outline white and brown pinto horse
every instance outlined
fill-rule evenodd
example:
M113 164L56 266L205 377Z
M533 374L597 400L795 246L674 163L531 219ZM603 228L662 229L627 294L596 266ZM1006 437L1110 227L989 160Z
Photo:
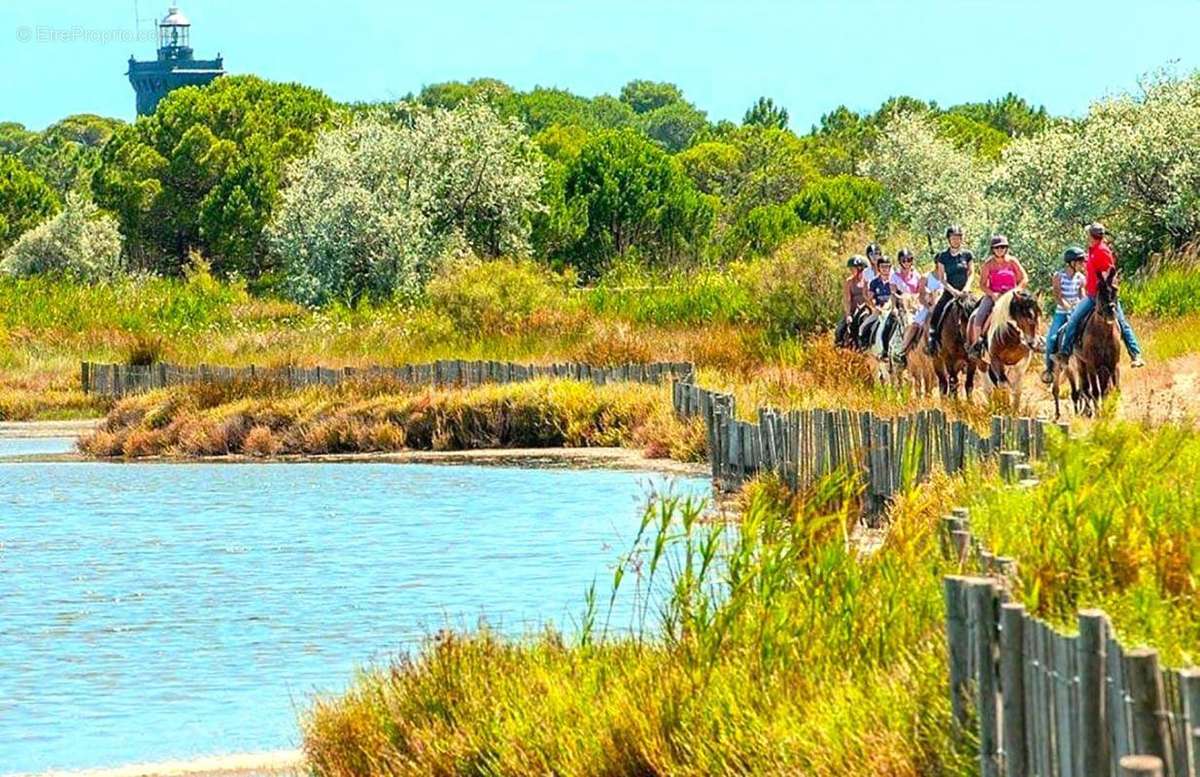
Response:
M1040 303L1035 296L1022 289L1014 289L997 297L991 316L986 337L985 366L990 380L995 390L1006 388L1010 390L1014 406L1020 405L1021 385L1028 367L1038 349L1038 328L1040 317Z

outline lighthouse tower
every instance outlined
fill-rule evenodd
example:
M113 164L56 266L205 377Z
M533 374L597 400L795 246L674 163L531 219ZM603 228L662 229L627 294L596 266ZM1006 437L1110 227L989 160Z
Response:
M172 6L165 17L158 23L158 42L157 59L153 61L138 61L131 55L127 75L137 95L136 106L138 116L153 113L159 101L171 90L183 86L207 84L224 73L222 56L218 55L214 60L196 60L190 45L190 22L178 7Z

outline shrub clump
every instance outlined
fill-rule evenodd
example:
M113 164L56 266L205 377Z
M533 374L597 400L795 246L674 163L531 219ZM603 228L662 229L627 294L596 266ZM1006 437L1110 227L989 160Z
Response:
M25 277L42 274L55 274L87 282L92 282L118 275L121 269L121 237L116 219L101 212L93 202L71 193L63 210L45 222L22 235L5 253L0 263L0 270L9 275Z

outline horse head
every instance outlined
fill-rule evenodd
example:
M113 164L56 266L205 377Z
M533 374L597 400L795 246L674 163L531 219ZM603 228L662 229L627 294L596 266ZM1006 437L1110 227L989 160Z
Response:
M1113 323L1117 317L1119 274L1119 269L1115 267L1106 273L1100 273L1097 278L1096 312L1107 323Z
M1037 297L1022 289L1014 291L1009 308L1009 316L1011 321L1021 332L1025 341L1030 344L1036 339L1041 306Z

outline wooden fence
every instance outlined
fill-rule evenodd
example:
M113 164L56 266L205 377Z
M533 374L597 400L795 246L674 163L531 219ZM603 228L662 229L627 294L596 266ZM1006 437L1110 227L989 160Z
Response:
M334 386L348 380L371 379L390 379L410 384L467 387L490 383L510 383L542 378L558 378L588 381L598 384L625 381L652 383L687 377L693 375L693 365L685 362L668 362L597 367L578 363L563 363L526 365L493 361L443 360L429 363L367 368L287 367L264 368L253 365L237 368L206 365L184 366L161 363L144 366L82 362L81 379L84 392L104 396L119 397L175 385L197 382L265 379L292 387L319 385Z
M982 777L1112 777L1159 774L1163 777L1200 777L1200 669L1171 670L1161 667L1155 650L1125 648L1115 638L1108 618L1101 610L1083 610L1077 615L1078 635L1068 636L1027 613L1023 605L1009 601L1017 563L990 553L970 534L968 511L960 507L944 519L943 548L966 569L982 576L947 576L944 583L952 711L958 726L978 728Z
M705 419L713 481L722 490L735 490L758 472L774 471L793 488L805 487L826 474L847 466L865 472L868 509L878 510L908 482L918 482L928 477L937 467L948 473L960 472L968 462L1001 453L1002 468L1015 479L1029 478L1031 472L1022 459L1042 457L1049 434L1065 433L1066 424L1058 426L1038 419L993 416L989 436L981 435L963 421L950 420L939 408L896 417L881 417L872 413L843 410L799 410L783 412L759 407L756 423L736 418L734 396L705 390L688 379L673 383L674 411L685 417L700 417Z

